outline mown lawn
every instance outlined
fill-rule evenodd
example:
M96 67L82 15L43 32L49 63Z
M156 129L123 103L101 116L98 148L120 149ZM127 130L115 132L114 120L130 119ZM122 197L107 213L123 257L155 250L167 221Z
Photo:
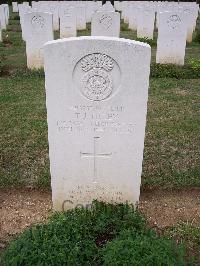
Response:
M0 44L0 92L1 124L0 131L1 145L0 186L30 186L49 187L50 181L48 153L47 130L45 99L44 76L41 71L35 72L26 71L26 62L25 43L22 41L18 17L12 14L8 30L3 32L4 42ZM199 146L200 142L199 135L199 108L198 103L200 94L199 90L200 86L200 79L195 79L151 78L150 82L148 112L145 143L142 182L143 186L184 186L200 186L199 155ZM200 59L200 45L195 41L186 48L186 65L189 58ZM122 28L121 37L134 39L136 37L135 33L127 29L126 25L122 22ZM90 35L90 25L88 25L87 30L78 32L79 35ZM155 61L155 46L152 50L152 61ZM58 39L58 31L54 34Z

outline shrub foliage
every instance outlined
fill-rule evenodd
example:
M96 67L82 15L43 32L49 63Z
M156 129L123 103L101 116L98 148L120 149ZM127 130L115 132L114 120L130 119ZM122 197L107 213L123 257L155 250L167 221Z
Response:
M9 245L3 256L2 264L6 266L17 265L54 265L130 265L189 265L185 259L184 246L176 246L173 241L163 237L158 237L154 231L148 228L145 220L142 215L131 206L121 204L115 205L93 202L91 209L77 209L58 214L53 215L49 222L46 224L37 225L27 230Z
M197 60L193 59L188 62L184 66L180 66L171 64L160 64L152 63L151 66L151 77L156 78L168 78L187 79L195 79L200 78L200 61L198 58Z

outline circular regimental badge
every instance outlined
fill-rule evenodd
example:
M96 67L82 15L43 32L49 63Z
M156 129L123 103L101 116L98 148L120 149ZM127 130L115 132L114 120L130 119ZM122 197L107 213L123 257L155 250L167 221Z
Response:
M84 75L83 80L82 92L84 96L91 100L98 101L106 99L112 92L112 81L108 73L105 71L101 69L92 69Z
M171 15L168 21L167 22L169 27L173 29L176 29L179 25L181 21L180 17L177 15Z
M45 21L45 20L42 16L38 15L40 16L34 16L31 21L32 25L35 30L40 30L44 27Z
M107 99L113 95L119 87L121 74L120 69L118 65L114 59L107 55L102 53L94 53L83 56L77 63L74 68L73 73L73 80L82 95L86 98L91 101L101 101Z
M110 28L112 24L112 18L111 17L107 15L103 15L99 20L100 24L106 29Z

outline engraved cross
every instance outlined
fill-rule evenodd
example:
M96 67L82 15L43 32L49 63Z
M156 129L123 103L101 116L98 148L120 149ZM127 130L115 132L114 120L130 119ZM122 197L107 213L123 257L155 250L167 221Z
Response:
M96 137L98 136L94 137L93 142L93 153L81 152L80 153L81 157L84 158L91 158L92 156L93 160L93 171L94 177L93 182L96 183L97 183L97 158L111 158L112 153L98 153L97 150L97 140L101 137Z

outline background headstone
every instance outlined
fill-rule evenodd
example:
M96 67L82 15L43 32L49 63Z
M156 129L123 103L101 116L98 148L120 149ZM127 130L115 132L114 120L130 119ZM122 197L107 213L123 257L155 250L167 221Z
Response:
M2 42L3 38L2 37L2 33L1 22L0 25L0 42Z
M63 7L60 11L60 38L75 37L76 37L77 32L76 29L76 17L75 8L67 6L65 7Z
M187 26L184 20L184 14L181 12L160 12L159 15L158 34L157 45L156 62L158 63L165 64L169 63L173 64L182 65L184 64L186 41Z
M16 12L18 12L18 3L16 2L12 2L12 6L14 14Z
M43 53L43 47L46 42L53 40L53 18L52 14L39 12L31 12L33 13L28 13L24 15L24 22L26 26L26 45L27 63L27 67L31 69L38 69L43 67L44 56Z
M24 21L24 17L26 13L31 12L31 7L27 5L21 4L18 5L19 10L20 22L22 33L22 38L25 42L26 38L26 30L27 26L26 28Z
M92 18L91 29L91 35L94 36L102 36L119 37L120 33L120 14L117 12L108 12L104 11L106 12L95 12Z
M86 29L86 10L85 5L84 5L80 4L82 5L77 5L76 8L76 20L77 30L82 30Z
M154 27L155 16L155 12L153 9L149 8L138 8L137 11L137 37L140 38L144 38L153 39Z
M6 21L6 16L5 11L6 13L5 6L4 5L0 5L0 17L1 29L6 29L7 24Z

